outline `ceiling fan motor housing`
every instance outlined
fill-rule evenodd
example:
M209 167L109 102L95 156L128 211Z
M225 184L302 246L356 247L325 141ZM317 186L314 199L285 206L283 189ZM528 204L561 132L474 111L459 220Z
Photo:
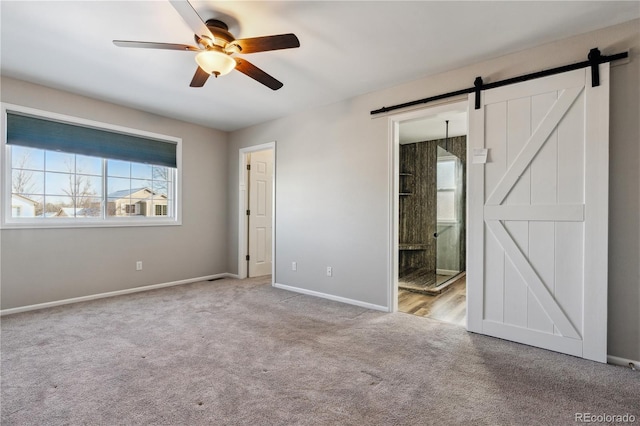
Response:
M229 45L235 41L235 37L228 31L228 26L223 22L219 20L214 19L210 19L206 21L206 25L214 37L213 44L224 49ZM196 33L195 37L197 42L202 44L201 40L205 37L208 39L210 37L202 36L198 36ZM230 53L235 53L241 50L240 47L234 44L233 47L234 47ZM206 42L204 47L209 47Z

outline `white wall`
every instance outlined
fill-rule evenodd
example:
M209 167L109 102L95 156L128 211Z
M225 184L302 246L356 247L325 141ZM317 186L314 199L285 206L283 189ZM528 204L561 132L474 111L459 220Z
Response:
M639 174L640 58L640 20L635 21L531 49L368 94L231 133L228 155L229 200L228 272L237 270L237 230L238 152L240 148L277 140L276 177L276 283L388 307L388 260L390 256L390 151L387 118L383 116L370 117L369 112L377 108L472 86L475 76L481 76L488 82L585 60L590 48L599 47L604 55L631 49L631 60L626 63L614 65L611 72L611 168L609 268L609 355L640 360L640 281ZM326 265L334 267L334 277L325 276ZM291 272L291 261L297 261L297 272Z
M183 172L183 222L182 226L61 229L17 229L0 231L0 255L1 308L5 309L130 288L176 281L212 275L226 272L227 256L226 245L227 133L166 118L13 79L2 77L0 99L5 102L78 117L182 138ZM143 260L143 271L135 272L136 260Z

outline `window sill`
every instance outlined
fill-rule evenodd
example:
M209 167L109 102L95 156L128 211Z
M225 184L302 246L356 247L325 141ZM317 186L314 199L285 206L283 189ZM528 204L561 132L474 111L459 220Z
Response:
M141 220L124 219L122 220L92 220L88 219L74 220L57 219L53 221L49 219L46 224L39 220L19 221L9 221L2 224L1 230L20 229L58 229L81 228L103 228L126 227L142 227L165 226L178 226L182 225L181 220L175 219Z

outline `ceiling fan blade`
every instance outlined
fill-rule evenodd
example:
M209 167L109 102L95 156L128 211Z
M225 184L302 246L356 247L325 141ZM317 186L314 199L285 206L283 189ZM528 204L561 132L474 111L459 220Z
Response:
M196 35L203 36L205 35L213 39L213 35L208 28L203 20L202 20L193 7L187 0L170 0L170 3L188 25L192 29Z
M233 44L240 45L242 54L284 49L300 47L300 43L295 34L289 33L290 34L285 34L251 38L237 39Z
M173 50L194 51L198 51L202 49L196 47L188 45L183 44L165 43L149 42L135 41L117 40L113 40L113 43L117 46L121 47L138 48L147 48L154 49Z
M237 70L259 82L273 90L277 90L283 87L283 83L282 83L259 68L244 59L240 58L235 58L237 64L236 69Z
M190 84L190 87L200 87L204 86L205 83L210 75L199 67L198 67L196 71Z

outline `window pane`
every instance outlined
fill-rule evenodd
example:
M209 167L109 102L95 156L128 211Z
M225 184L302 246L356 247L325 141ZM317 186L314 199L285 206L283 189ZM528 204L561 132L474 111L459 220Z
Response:
M167 197L168 195L169 182L165 181L155 181L154 179L152 189L156 196L161 195Z
M118 178L109 177L107 183L108 202L107 207L107 216L128 216L128 210L127 206L130 203L131 191L130 185L131 183L130 179Z
M44 194L44 173L42 172L20 169L14 169L12 172L12 192L19 194Z
M55 195L62 196L64 195L71 196L74 192L73 188L75 184L75 176L71 174L65 173L50 173L48 171L45 175L45 193L48 195Z
M45 195L45 218L66 218L73 217L74 213L72 201L70 197L62 196L55 196Z
M101 197L86 197L83 201L82 206L78 205L76 208L76 217L92 218L101 217L102 215L102 204Z
M129 200L123 199L108 198L107 205L107 209L106 213L108 217L113 217L122 215L122 204L127 202Z
M34 218L42 214L42 196L29 194L20 195L18 194L12 194L11 201L11 218L25 217Z
M132 179L131 182L132 197L143 198L147 198L145 197L151 196L152 186L152 182L147 180Z
M443 221L447 221L456 220L455 207L455 191L439 191L437 194L437 220Z
M101 209L100 200L98 199L94 202L92 207L63 207L57 210L51 217L62 218L96 218L101 216Z
M100 177L96 177L83 175L75 175L75 185L71 194L75 208L88 208L95 207L96 197L101 197L102 193L101 182L102 182Z
M77 174L76 177L76 182L79 195L80 194L90 196L102 196L102 176L93 176Z
M130 177L130 173L131 163L129 162L117 160L107 160L107 172L108 176L126 177Z
M438 161L437 166L437 189L455 188L455 161L451 160L447 161Z
M152 179L152 166L148 164L135 163L131 163L131 177L139 179Z
M67 153L51 151L45 151L45 167L46 171L51 171L72 173L75 172L75 155Z
M109 197L113 197L120 198L130 195L130 179L117 178L109 177L107 183L107 192Z
M43 210L44 210L43 214L45 218L55 217L60 210L66 203L63 197L45 196L44 199L44 206Z
M131 216L137 216L141 215L144 216L145 214L145 208L144 201L142 201L138 199L134 199L132 198L129 203L125 210L128 215Z
M81 155L76 155L76 166L77 168L76 173L80 173L90 175L98 176L102 176L102 164L103 160L101 158L85 156Z
M163 181L171 180L172 173L170 171L174 170L167 167L156 166L153 166L153 179L156 180L165 180Z
M129 216L133 208L131 206L131 200L128 198L121 198L119 199L109 199L107 210L108 216L115 217L125 217Z
M19 146L11 146L12 168L38 170L44 170L44 150Z
M69 200L68 196L63 196L45 195L45 199L46 207L47 211L53 211L54 209L49 207L53 207L58 210L60 207L70 207Z

